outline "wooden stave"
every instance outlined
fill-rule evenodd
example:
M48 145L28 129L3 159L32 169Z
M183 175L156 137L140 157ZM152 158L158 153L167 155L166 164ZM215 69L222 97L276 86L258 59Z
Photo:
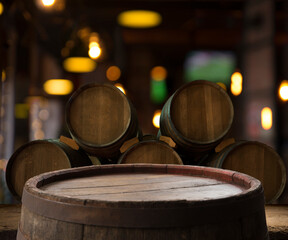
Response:
M79 150L75 150L70 147L66 144L62 142L58 139L44 139L42 140L35 140L27 143L19 147L12 155L8 161L6 168L5 175L7 186L9 190L13 196L17 201L21 201L21 195L15 191L15 187L13 185L11 180L12 176L12 171L13 165L17 158L19 154L20 154L28 147L32 147L41 144L51 144L61 151L65 157L65 159L63 156L63 161L67 161L67 166L71 167L72 168L85 166L92 165L92 163L90 159L86 153L80 148ZM57 170L52 168L50 169L46 169L40 170L43 172L42 173L50 171Z
M222 166L224 162L226 157L234 153L232 152L237 150L237 149L249 144L253 144L257 146L259 146L273 152L281 169L282 179L281 185L280 185L278 190L273 197L268 198L265 194L265 190L264 189L265 203L268 204L273 203L280 197L284 190L286 185L287 179L286 168L284 163L278 153L271 147L261 142L255 141L239 140L226 147L218 153L214 153L207 157L205 165L209 166L210 167L223 168ZM236 169L230 169L236 171L238 170ZM251 176L255 177L255 174L254 176L250 173ZM248 173L244 172L242 173L246 174ZM262 184L265 188L264 184L262 182ZM246 167L249 168L249 166Z
M164 105L161 112L160 121L160 128L158 132L158 136L162 135L171 137L175 141L177 145L177 150L181 155L186 156L198 157L206 153L211 151L216 146L220 143L229 132L232 125L234 113L233 105L231 100L229 96L221 87L214 83L204 80L197 80L184 85L178 89L173 95L171 95ZM212 140L206 141L199 141L188 138L179 132L172 121L171 116L170 110L174 100L181 92L183 90L191 85L195 85L198 84L204 84L216 88L225 98L231 110L231 119L225 131L217 138Z
M244 240L253 239L268 239L268 235L265 217L264 207L263 190L260 182L253 178L244 174L236 173L232 171L202 167L188 166L153 164L154 165L142 164L133 165L129 164L127 165L121 165L97 166L97 169L89 167L82 167L81 169L85 170L85 176L90 174L93 175L93 170L98 172L100 174L120 172L124 173L128 171L139 172L145 171L166 172L185 175L194 174L204 175L208 177L218 178L227 181L234 181L235 184L243 184L254 189L245 193L245 196L236 196L223 203L223 199L214 202L213 206L220 211L217 213L212 213L211 217L216 216L220 216L226 213L234 213L237 208L244 218L240 221L245 225L241 226L248 229L253 222L262 223L253 231L257 232L248 237L252 234L247 231L247 238L242 236L243 233L236 236L232 235L236 239L246 239ZM100 224L94 222L96 217L92 217L93 221L86 218L87 222L82 222L80 225L76 223L75 227L83 229L83 223L86 230L86 224L90 225L90 230L95 227L95 231L92 229L94 234L101 234L98 236L101 240L102 232L105 236L104 238L108 240L113 239L122 239L123 234L130 234L125 236L125 239L129 240L136 239L154 239L174 239L179 239L180 234L186 237L185 239L203 239L204 236L202 227L206 228L207 226L212 233L214 230L217 235L221 234L220 238L213 236L205 236L205 239L222 239L232 239L227 235L226 237L225 232L227 227L225 222L220 227L213 225L220 220L214 219L207 219L204 215L208 214L207 211L201 212L203 210L209 208L209 204L206 205L201 202L194 202L192 207L198 207L202 205L203 209L198 212L199 219L195 218L196 215L190 214L190 220L184 220L180 218L187 215L187 210L181 213L182 215L174 211L165 217L163 225L163 219L159 219L162 221L151 221L155 224L147 223L145 223L148 219L146 214L141 218L137 218L137 221L133 220L129 222L129 220L122 218L121 222L108 218L104 225L96 226ZM75 169L71 169L68 171L64 170L51 173L43 174L30 180L25 186L26 196L42 197L43 194L36 196L38 193L35 186L50 183L62 179L67 179L72 171L79 177L82 175ZM89 213L94 212L98 205L102 209L106 207L115 207L114 204L106 205L100 202L84 201L86 207L91 207L92 209L88 211ZM18 229L18 235L17 239L29 239L28 234L23 227L21 222ZM226 210L221 213L221 206L228 206L232 202L238 202L238 207L232 206L229 211ZM63 198L59 200L64 204L67 203L81 204L81 202L71 199ZM176 206L168 202L161 202L160 206L164 205L166 215L168 210L172 210L168 208ZM155 212L159 206L159 204L148 203L148 207L152 207L149 212ZM182 207L188 207L187 202L181 201L177 203ZM116 207L127 207L127 203L123 202L119 202ZM74 213L73 215L79 215L76 207L72 208ZM255 213L250 219L249 212L252 208ZM255 197L256 202L251 205L251 198ZM22 206L26 207L25 203L32 201L28 199L24 201ZM199 234L199 238L190 236L192 234ZM174 230L167 236L167 229ZM243 206L247 206L249 209L243 212ZM49 201L50 202L56 199L50 196ZM126 217L127 209L122 212ZM173 215L174 222L169 222ZM126 227L127 222L128 223L133 226ZM205 223L210 220L210 222L206 227ZM86 239L94 239L95 235L91 236L92 237ZM44 221L51 221L51 218L48 218ZM28 213L31 214L35 217L33 211ZM138 206L134 203L133 208ZM174 214L178 215L175 220ZM25 225L29 225L28 220ZM57 174L60 172L65 174ZM223 176L223 172L225 172L225 176ZM219 209L218 203L221 205ZM144 222L144 225L144 226L140 224ZM93 212L93 207L96 207ZM39 179L34 181L37 177ZM54 212L50 210L49 213ZM99 221L102 222L103 218ZM66 177L62 176L66 174ZM165 219L169 220L165 222ZM188 227L192 226L192 229ZM197 230L199 225L199 231ZM233 226L231 227L235 228L237 227ZM195 227L197 228L195 233ZM76 239L82 239L81 237ZM25 211L27 212L28 207ZM174 227L178 225L178 227ZM196 224L196 226L192 225ZM106 234L110 233L110 235ZM96 220L97 222L97 215Z
M118 158L121 154L119 149L124 142L134 137L142 137L142 132L139 126L138 121L137 114L136 110L129 99L126 97L127 96L112 84L105 84L89 83L84 85L75 91L68 101L66 105L65 114L65 121L71 136L79 146L83 149L90 155L104 158L113 160ZM107 144L99 144L99 145L88 142L78 137L70 123L70 118L69 113L72 101L80 94L87 89L94 87L107 87L112 89L116 91L128 103L130 114L130 119L129 124L121 136L111 142Z

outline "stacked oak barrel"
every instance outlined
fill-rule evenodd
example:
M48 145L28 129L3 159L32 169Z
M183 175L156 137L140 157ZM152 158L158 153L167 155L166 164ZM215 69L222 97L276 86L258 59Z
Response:
M136 111L127 96L112 85L91 83L83 86L74 92L66 106L66 123L72 138L51 139L32 141L18 148L8 161L6 172L7 185L16 198L22 201L21 221L19 226L17 239L84 239L94 239L94 235L102 239L179 239L179 235L186 239L232 239L268 239L264 208L264 194L266 203L275 201L282 194L286 181L286 171L283 161L273 149L262 143L253 141L236 141L230 138L226 139L232 125L234 113L232 102L227 93L219 85L203 80L199 80L183 85L169 98L163 107L160 119L160 128L157 136L143 135L138 123ZM47 226L54 229L52 237L45 234ZM58 228L64 231L58 233Z
M283 161L275 150L261 142L249 141L240 141L230 138L226 139L233 122L234 111L232 102L226 91L216 84L203 80L198 80L184 85L177 90L167 101L163 107L160 119L160 128L157 136L143 135L138 122L136 110L126 95L112 85L91 83L83 86L74 92L66 105L66 123L72 139L62 136L58 139L37 140L28 143L17 149L8 162L6 172L7 185L15 197L20 201L22 194L23 186L28 179L42 173L62 169L97 164L153 163L168 164L200 165L228 169L245 173L260 180L264 186L266 203L270 203L278 199L284 189L286 182L286 169Z

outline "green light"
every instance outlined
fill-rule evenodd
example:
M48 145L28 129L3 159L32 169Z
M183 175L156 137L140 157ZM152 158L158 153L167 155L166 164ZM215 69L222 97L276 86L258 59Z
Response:
M151 78L150 93L150 97L152 101L153 102L159 104L163 103L166 98L168 93L166 83L166 81L159 81L152 79Z

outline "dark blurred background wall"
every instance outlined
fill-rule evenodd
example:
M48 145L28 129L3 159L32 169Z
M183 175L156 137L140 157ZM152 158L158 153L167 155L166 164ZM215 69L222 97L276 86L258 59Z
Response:
M230 136L236 139L261 141L275 148L287 165L288 157L288 106L286 100L281 99L278 92L281 82L288 78L287 66L288 60L288 5L286 0L170 0L104 0L100 1L78 0L56 0L53 6L44 7L42 0L0 0L0 71L1 75L0 149L0 202L10 202L11 198L5 186L5 166L12 153L23 144L36 139L58 138L62 135L69 136L65 122L65 106L72 93L80 86L89 82L121 84L137 111L140 126L144 134L157 134L158 130L152 123L154 113L162 108L166 100L183 84L198 79L204 79L219 83L225 88L233 101L235 114ZM160 14L161 20L157 26L144 28L123 26L118 22L120 13L132 9L151 10ZM88 57L89 43L95 41L101 49L101 55L92 61L97 64L86 72L73 72L63 67L63 61L69 57ZM48 94L43 87L47 79L69 79L73 86L72 92L62 95ZM236 71L243 79L239 92L232 90L231 76ZM263 117L261 111L268 107L268 125L263 125ZM269 124L269 112L273 122ZM164 67L155 70L157 66Z

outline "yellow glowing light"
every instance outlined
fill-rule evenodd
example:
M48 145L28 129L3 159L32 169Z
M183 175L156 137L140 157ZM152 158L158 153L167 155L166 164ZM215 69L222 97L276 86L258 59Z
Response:
M2 74L1 79L2 77L2 81L3 83L6 79L6 74L5 70L2 70Z
M226 91L227 91L227 88L225 84L221 82L217 82L217 84L221 87Z
M25 103L18 103L16 104L15 105L15 118L20 119L24 119L28 118L29 109L29 105Z
M286 101L288 100L288 82L287 80L283 80L280 85L279 90L279 95L281 99L281 100Z
M50 79L45 82L43 87L44 87L45 92L52 95L66 95L71 93L73 89L73 84L70 80L64 79Z
M0 14L1 16L4 11L4 7L1 1L0 4Z
M98 33L94 32L92 32L89 37L89 42L99 42L99 37Z
M241 73L239 72L234 72L231 77L231 93L236 96L240 95L242 91L242 86L243 78Z
M266 107L261 110L261 124L263 129L268 130L272 127L273 120L272 115L272 110L268 107Z
M151 73L151 78L156 81L162 81L166 79L167 75L167 71L164 67L160 66L155 66L157 67L152 68L151 72L150 75Z
M55 2L55 0L42 0L42 4L46 7L48 7L52 6Z
M96 62L91 59L87 57L69 57L71 58L66 58L63 63L63 66L66 71L71 72L83 73L87 72L91 72L95 70L96 66Z
M116 87L125 94L126 94L126 92L122 84L118 83L114 85L116 86Z
M108 80L112 81L116 81L120 78L121 74L121 71L119 67L115 66L111 66L107 69L106 74L106 76Z
M154 126L154 127L159 128L160 128L160 120L161 110L156 110L154 113L154 114L152 122Z
M154 27L160 24L162 20L162 18L160 14L156 12L144 10L133 10L129 11L126 11L119 14L118 19L118 23L123 26L127 27L136 28L145 28Z
M89 49L88 53L89 55L92 59L96 59L100 56L102 51L101 50L100 45L96 42L91 42L89 45Z

